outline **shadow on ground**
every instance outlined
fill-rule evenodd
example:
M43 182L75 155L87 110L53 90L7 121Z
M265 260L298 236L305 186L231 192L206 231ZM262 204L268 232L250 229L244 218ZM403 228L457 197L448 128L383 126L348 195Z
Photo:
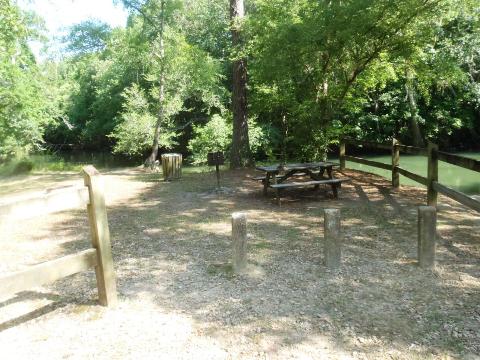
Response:
M439 216L438 266L436 272L422 271L416 266L416 208L424 203L425 191L415 188L392 189L386 180L364 173L347 171L341 175L351 177L353 183L344 185L339 200L335 200L325 191L314 193L310 190L287 192L282 206L278 207L271 198L263 198L261 186L247 179L251 172L236 171L223 174L223 185L232 190L221 194L214 192L214 174L188 174L179 182L166 183L158 180L158 175L126 172L111 174L110 180L121 177L126 181L148 184L134 196L121 200L108 208L120 299L124 302L151 298L156 306L166 311L186 314L195 321L198 334L219 339L225 347L253 348L268 355L279 355L284 348L295 346L316 347L318 338L326 338L337 349L353 355L415 357L457 355L480 352L480 311L478 300L480 293L480 243L479 216L442 197ZM249 220L249 261L258 271L242 276L234 275L227 266L231 255L230 232L230 214L235 211L247 212ZM344 241L343 266L337 271L328 271L323 265L323 208L342 209ZM89 304L95 297L93 274L80 274L51 287L64 298L56 303ZM70 221L56 223L52 231L71 236L79 232L78 223ZM62 244L64 254L73 252L88 245L88 234L84 226L85 237ZM0 331L43 314L39 312L0 325Z

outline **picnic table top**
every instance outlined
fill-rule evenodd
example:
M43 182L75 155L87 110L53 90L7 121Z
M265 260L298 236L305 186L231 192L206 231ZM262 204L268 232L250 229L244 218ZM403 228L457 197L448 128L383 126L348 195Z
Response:
M335 166L337 164L330 162L312 162L308 163L299 163L279 165L261 166L257 166L256 169L262 171L267 172L276 172L281 170L285 171L298 170L302 170L323 168L327 168Z

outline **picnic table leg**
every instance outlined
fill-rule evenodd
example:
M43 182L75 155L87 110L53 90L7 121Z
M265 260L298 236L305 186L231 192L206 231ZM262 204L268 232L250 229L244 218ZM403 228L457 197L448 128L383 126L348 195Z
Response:
M331 168L327 168L327 169L325 167L321 167L318 175L314 180L321 180L324 178L325 170L327 170L327 173L329 178L332 179L333 177L331 172ZM314 189L317 190L318 190L320 186L319 185L315 185Z
M270 180L270 173L267 173L265 179L263 181L264 188L263 191L264 196L267 196L268 194L268 188Z
M298 171L296 170L292 170L282 175L284 176L279 177L276 183L282 183L292 176ZM279 173L275 174L276 175Z
M318 177L319 179L323 178L325 172L325 168L322 167L319 172L319 177Z
M332 189L334 198L337 199L338 199L338 184L332 184Z
M333 171L332 167L328 167L327 170L328 177L329 179L333 179L334 178L333 175Z
M324 172L324 168L321 168L319 172L319 174L317 178L313 180L320 180L323 176ZM319 189L319 185L318 184L314 186L314 190L318 190Z
M315 180L319 180L323 177L323 173L321 169L318 175L317 175L312 171L308 169L305 172L309 175L311 179L317 181ZM314 185L314 190L318 190L319 189L319 185Z
M341 187L341 183L337 184L332 184L332 189L335 200L336 199L338 198L338 188ZM333 169L330 165L327 169L328 178L330 179L334 179L333 173Z
M281 205L280 190L281 189L275 188L275 191L277 203L279 205ZM272 179L273 184L277 185L277 178L275 174Z

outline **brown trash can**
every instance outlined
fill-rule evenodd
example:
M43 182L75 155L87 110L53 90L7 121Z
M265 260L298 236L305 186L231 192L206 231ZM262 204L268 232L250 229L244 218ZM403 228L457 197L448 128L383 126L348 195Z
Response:
M173 180L181 178L182 162L182 154L174 153L170 153L166 154L162 154L161 158L162 162L162 168L164 180L167 181Z

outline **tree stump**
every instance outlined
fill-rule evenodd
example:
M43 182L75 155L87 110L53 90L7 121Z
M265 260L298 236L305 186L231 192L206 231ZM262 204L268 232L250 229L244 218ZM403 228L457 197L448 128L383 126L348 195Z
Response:
M173 180L181 178L182 162L182 155L177 153L172 153L168 154L164 154L161 156L162 162L162 168L164 180L167 181Z

